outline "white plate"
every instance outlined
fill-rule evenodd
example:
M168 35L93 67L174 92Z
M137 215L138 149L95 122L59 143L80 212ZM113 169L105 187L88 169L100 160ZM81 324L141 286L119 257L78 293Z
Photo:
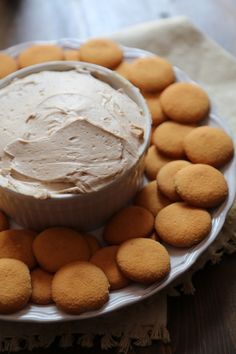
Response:
M23 310L15 314L9 315L0 315L0 320L7 320L23 322L47 322L85 319L97 317L142 300L156 293L168 285L175 279L189 269L197 259L211 244L215 240L223 225L227 214L235 198L236 181L236 160L235 157L222 170L229 186L229 194L227 200L218 208L212 213L212 229L209 235L199 244L189 249L179 249L167 246L171 259L171 270L167 278L160 282L148 286L136 284L131 285L119 291L111 291L110 298L106 305L99 310L85 313L77 316L66 314L58 310L56 306L52 305L45 306L29 305ZM232 135L224 120L219 118L213 106L211 110L207 124L213 126L223 128L232 138ZM151 53L139 49L123 47L124 51L125 59L130 61L138 57L151 56ZM58 41L51 41L47 43L55 43L65 48L79 48L81 41L74 39L62 39ZM16 56L26 47L36 43L45 43L41 41L36 42L29 42L12 47L4 51L11 55ZM178 81L192 81L187 75L177 68L175 68L176 77ZM102 230L98 230L94 233L99 236Z

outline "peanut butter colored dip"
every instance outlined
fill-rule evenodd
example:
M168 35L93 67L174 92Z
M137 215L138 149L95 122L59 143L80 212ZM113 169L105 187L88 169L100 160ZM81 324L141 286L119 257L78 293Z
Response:
M108 184L130 167L138 160L143 142L144 128L146 123L142 112L134 101L129 98L122 90L116 90L106 83L97 79L89 73L76 70L68 71L45 71L29 75L22 79L17 79L0 91L0 184L13 190L40 198L46 198L57 194L72 193L84 193L98 190Z

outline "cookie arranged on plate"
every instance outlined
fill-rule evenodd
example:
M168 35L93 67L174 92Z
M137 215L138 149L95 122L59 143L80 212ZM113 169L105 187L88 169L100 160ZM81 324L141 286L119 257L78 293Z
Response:
M46 305L52 303L53 301L52 299L51 288L53 277L53 275L39 268L35 268L31 273L31 283L32 287L31 302L35 304L42 305Z
M57 227L53 227L45 230L39 234L38 234L33 243L33 248L34 254L39 264L42 268L48 272L54 273L60 269L63 266L74 261L88 261L90 256L90 252L88 244L83 236L74 230L69 228Z
M185 153L187 157L191 162L196 163L201 163L210 165L217 168L220 168L230 161L234 153L234 149L233 142L229 135L223 130L219 128L207 126L200 126L186 136L183 143Z
M18 311L25 307L29 300L31 295L31 286L30 273L28 267L22 262L16 259L6 258L1 258L0 261L0 313L5 314L10 314Z
M209 112L210 108L210 102L207 93L199 86L195 84L184 82L177 82L167 87L165 91L161 94L160 100L162 108L164 112L171 120L184 124L195 124L201 121L206 118Z
M192 247L200 242L208 235L211 230L211 218L210 214L206 210L190 206L185 203L181 202L177 202L170 205L161 210L158 214L155 221L155 228L161 240L170 245L176 247Z
M149 180L155 180L158 172L163 166L172 160L171 158L162 154L155 145L151 145L148 150L145 159L145 173Z
M147 57L135 59L130 66L129 78L131 82L141 90L149 92L161 91L171 84L175 81L175 76L173 68L170 62L163 58L156 56Z
M160 281L167 276L170 270L170 258L168 253L165 247L158 242L152 239L137 238L126 241L119 248L117 255L117 263L122 272L124 273L127 278L140 283L146 284L150 284L155 282Z
M190 162L189 162L185 160L175 160L168 163L160 169L160 170L157 175L157 182L159 190L171 201L173 202L178 201L181 199L176 190L174 182L174 178L177 172L181 170L181 169L190 165Z
M90 262L98 267L104 272L107 277L110 284L111 291L112 290L116 290L121 289L125 287L129 284L129 280L125 276L120 270L116 260L118 249L119 251L119 246L107 246L109 247L104 247L99 250L91 257Z
M1 79L10 74L18 69L18 65L16 60L12 57L4 53L0 53L0 79Z
M0 210L0 313L4 314L13 313L22 309L30 302L39 305L55 304L61 311L74 315L79 315L85 312L99 310L108 303L110 292L121 291L131 284L136 283L146 286L166 280L171 270L171 247L188 249L194 247L209 236L212 226L212 210L226 201L229 193L229 187L223 173L218 169L225 166L232 159L234 152L232 139L224 130L206 125L211 106L210 100L206 92L198 85L187 82L179 82L171 63L167 60L158 56L138 58L132 61L127 61L122 48L112 40L99 38L89 40L82 44L80 48L62 48L56 45L33 45L22 51L17 58L0 55L0 63L3 63L0 73L0 79L21 67L54 60L85 61L106 67L115 71L141 90L151 114L153 130L150 146L145 157L144 166L146 176L149 180L135 195L130 205L124 207L113 215L107 222L103 230L102 241L91 234L65 227L52 227L37 233L27 230L10 230L7 216Z
M174 183L177 193L183 200L191 205L198 207L207 208L213 208L218 206L225 201L228 195L228 186L223 174L218 170L211 166L203 164L192 164L178 171L174 177Z
M99 268L91 263L76 261L68 264L59 269L55 275L52 282L52 297L58 307L63 311L73 314L79 314L86 311L96 310L102 307L109 299L109 282L103 271Z
M131 206L123 209L119 212L114 215L105 226L103 236L104 240L109 244L114 245L119 245L125 241L132 238L143 237L148 237L152 231L154 226L154 217L152 213L146 209L142 207L138 206Z
M166 206L172 202L160 191L160 186L156 181L152 181L145 185L137 194L134 200L135 205L143 207L148 210L155 216L156 216L159 211Z
M159 125L168 119L166 115L164 113L161 106L160 99L160 94L159 92L153 93L149 93L144 91L142 93L146 101L148 107L150 111L152 119L152 122L153 126L157 126Z
M37 234L33 231L21 229L8 229L0 232L0 258L9 258L16 259L21 261L27 265L29 269L33 269L36 265L36 260L32 249L33 243Z
M195 129L195 126L183 124L171 121L167 121L159 125L155 130L153 134L153 143L161 153L171 159L178 159L185 158L184 141L185 137L193 130Z
M63 49L56 45L36 44L38 45L33 45L27 48L21 52L18 58L18 60L20 68L28 67L29 66L46 62L63 60Z
M79 50L67 49L68 50L64 50L63 54L64 58L64 60L71 61L78 61L80 59Z
M103 66L112 69L116 68L121 62L123 58L123 51L120 46L113 41L109 39L98 38L96 39L91 39L80 45L80 60L83 61Z

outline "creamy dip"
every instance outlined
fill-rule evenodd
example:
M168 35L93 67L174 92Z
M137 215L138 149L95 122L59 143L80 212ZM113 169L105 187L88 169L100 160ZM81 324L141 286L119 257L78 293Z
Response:
M29 75L24 78L14 80L11 84L0 90L0 184L13 190L40 198L46 198L56 194L73 193L85 193L98 190L108 184L130 167L138 160L143 140L145 125L145 120L142 112L136 103L129 98L122 90L116 90L106 83L85 72L72 70L68 71L45 71Z

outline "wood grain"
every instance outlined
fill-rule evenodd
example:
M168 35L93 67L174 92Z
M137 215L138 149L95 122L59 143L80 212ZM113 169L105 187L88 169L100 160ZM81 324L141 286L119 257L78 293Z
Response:
M212 353L217 354L234 354L236 351L236 287L236 256L232 255L224 258L224 260L221 264L213 266L209 265L203 270L197 273L194 277L194 283L197 290L194 296L181 296L177 298L169 298L168 306L169 314L169 328L172 339L172 345L173 353L178 354L208 354Z

